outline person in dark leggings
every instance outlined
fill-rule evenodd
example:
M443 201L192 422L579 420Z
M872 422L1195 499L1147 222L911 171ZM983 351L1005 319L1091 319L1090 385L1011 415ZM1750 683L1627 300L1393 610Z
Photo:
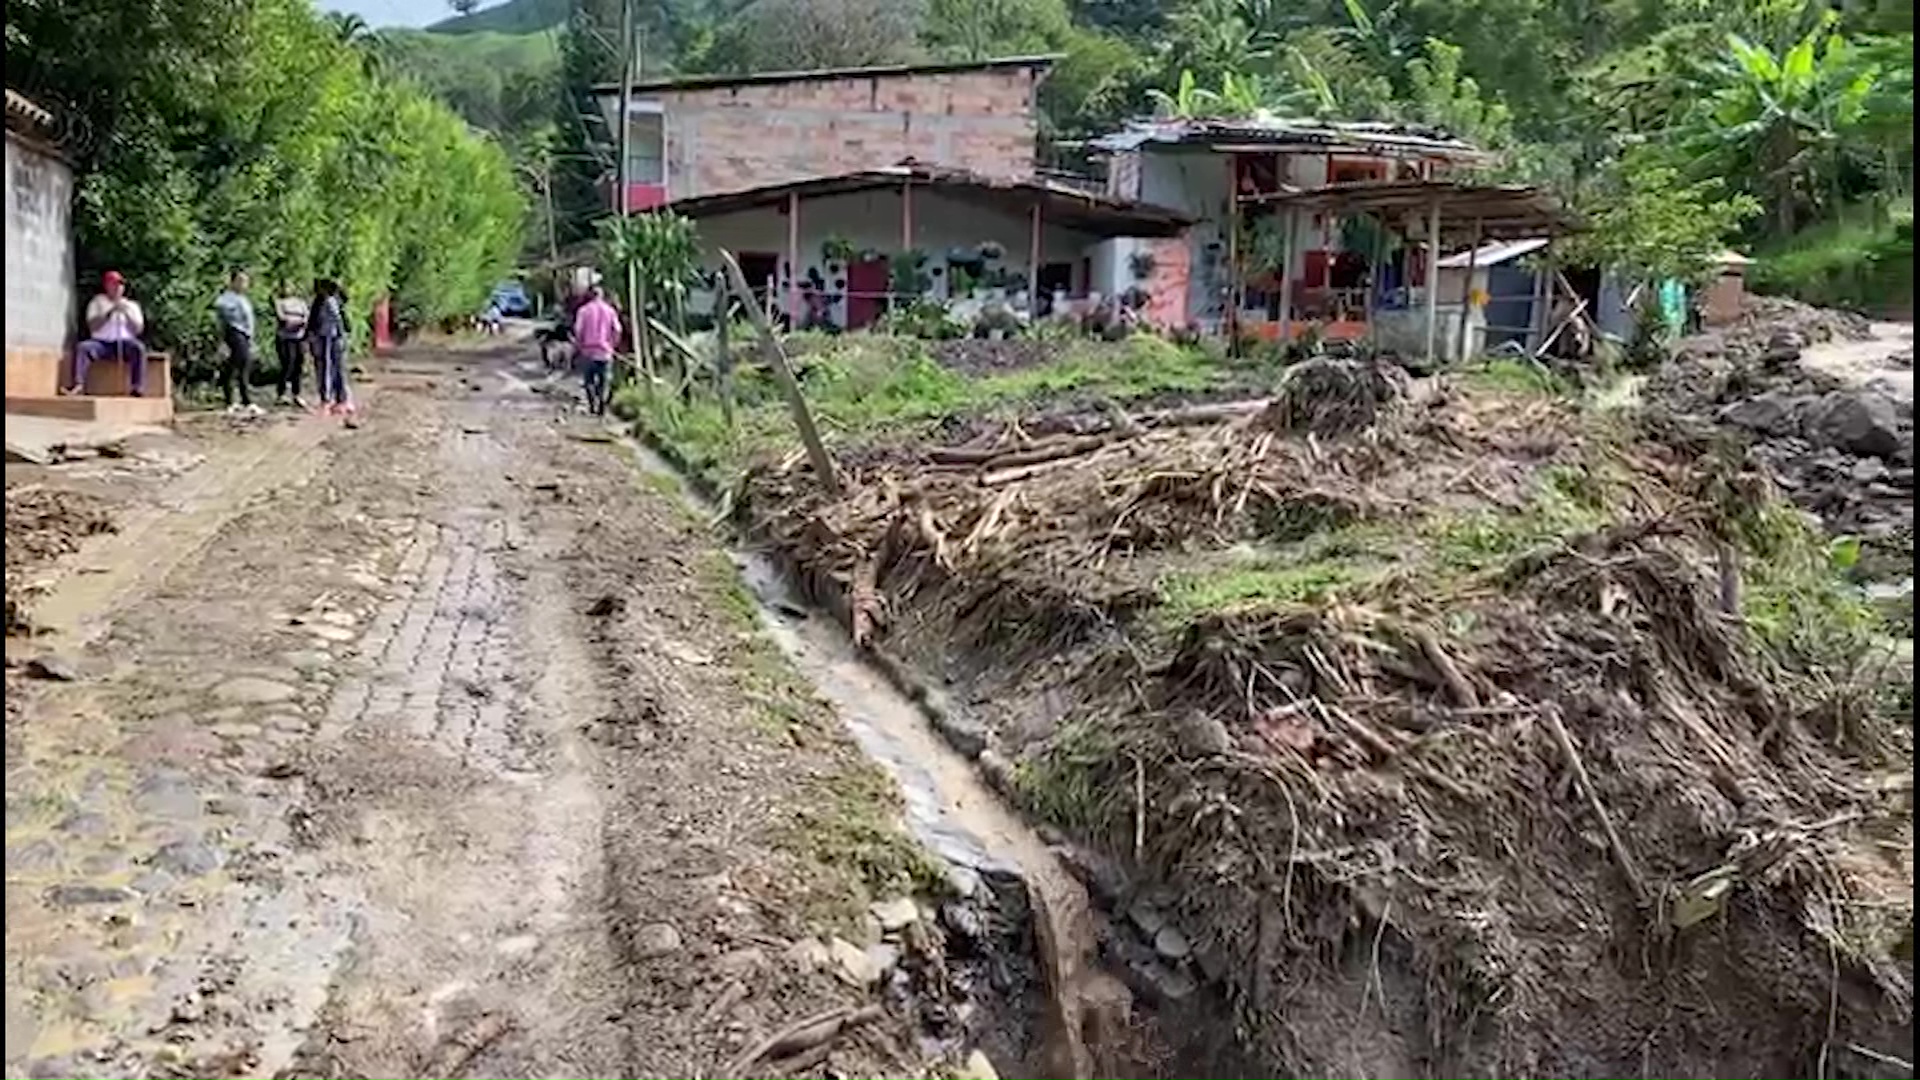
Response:
M298 295L292 281L285 281L274 304L276 328L275 345L279 365L278 398L281 403L290 403L296 408L306 407L301 395L306 348L304 342L310 309L308 301Z
M330 415L348 415L352 410L347 396L345 345L346 328L343 296L337 284L328 278L317 281L308 326L308 336L316 368L322 411Z
M215 300L214 309L227 351L227 360L222 372L223 393L229 412L243 411L257 415L260 410L252 403L250 386L252 371L255 319L252 304L248 297L249 279L245 271L235 271L230 278L228 286Z

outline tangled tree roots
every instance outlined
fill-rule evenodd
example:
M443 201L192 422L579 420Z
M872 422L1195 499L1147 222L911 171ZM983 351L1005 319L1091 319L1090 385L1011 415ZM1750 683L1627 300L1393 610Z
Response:
M1287 371L1276 398L1259 420L1262 426L1275 432L1310 433L1331 437L1353 434L1373 426L1390 406L1406 397L1409 382L1403 369L1384 361L1320 356L1302 362Z

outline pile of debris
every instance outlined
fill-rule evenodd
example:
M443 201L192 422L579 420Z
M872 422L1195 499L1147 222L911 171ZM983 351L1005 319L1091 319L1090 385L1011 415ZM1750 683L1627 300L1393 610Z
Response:
M1867 341L1870 327L1861 316L1810 307L1788 300L1754 296L1742 318L1732 326L1687 339L1649 385L1649 396L1661 407L1697 421L1709 421L1742 433L1750 440L1754 457L1766 466L1796 505L1818 516L1828 532L1857 536L1888 550L1887 563L1903 563L1910 557L1913 502L1913 398L1884 383L1856 384L1802 365L1807 347L1830 341Z
M1911 1022L1911 911L1910 730L1885 706L1867 639L1812 615L1849 601L1830 592L1824 542L1775 511L1763 473L1706 459L1701 445L1616 426L1548 396L1425 380L1406 387L1360 363L1328 360L1296 368L1274 399L1132 418L1035 440L1016 425L970 433L972 444L847 456L846 495L828 498L797 458L750 472L735 502L746 523L845 615L854 634L936 688L937 722L1009 795L1132 871L1174 951L1117 931L1111 949L1150 1000L1230 1018L1258 1065L1284 1075L1711 1073L1825 1069L1826 1075L1873 1075ZM1747 624L1738 616L1743 576L1760 604L1810 613L1794 625ZM1169 619L1171 582L1188 580L1205 600Z
M32 628L29 612L30 599L44 588L34 577L53 562L78 550L85 539L118 528L104 501L82 493L33 485L21 485L7 488L5 507L5 578L7 634L30 633Z

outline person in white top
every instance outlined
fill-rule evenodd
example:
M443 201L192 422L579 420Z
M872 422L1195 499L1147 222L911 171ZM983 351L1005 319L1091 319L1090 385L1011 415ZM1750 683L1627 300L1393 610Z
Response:
M143 396L147 350L140 339L145 329L142 309L137 302L126 296L125 280L118 271L108 271L103 278L103 291L89 302L86 309L87 339L80 342L75 351L72 382L66 393L84 394L89 366L97 360L113 356L129 364L129 385L133 396Z

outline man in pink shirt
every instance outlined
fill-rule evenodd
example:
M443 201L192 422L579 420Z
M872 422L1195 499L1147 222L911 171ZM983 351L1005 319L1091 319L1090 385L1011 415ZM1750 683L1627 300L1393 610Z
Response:
M604 415L607 407L611 364L620 338L621 326L618 311L605 299L603 287L595 285L590 288L589 298L576 312L573 323L574 352L583 364L583 382L590 414Z

